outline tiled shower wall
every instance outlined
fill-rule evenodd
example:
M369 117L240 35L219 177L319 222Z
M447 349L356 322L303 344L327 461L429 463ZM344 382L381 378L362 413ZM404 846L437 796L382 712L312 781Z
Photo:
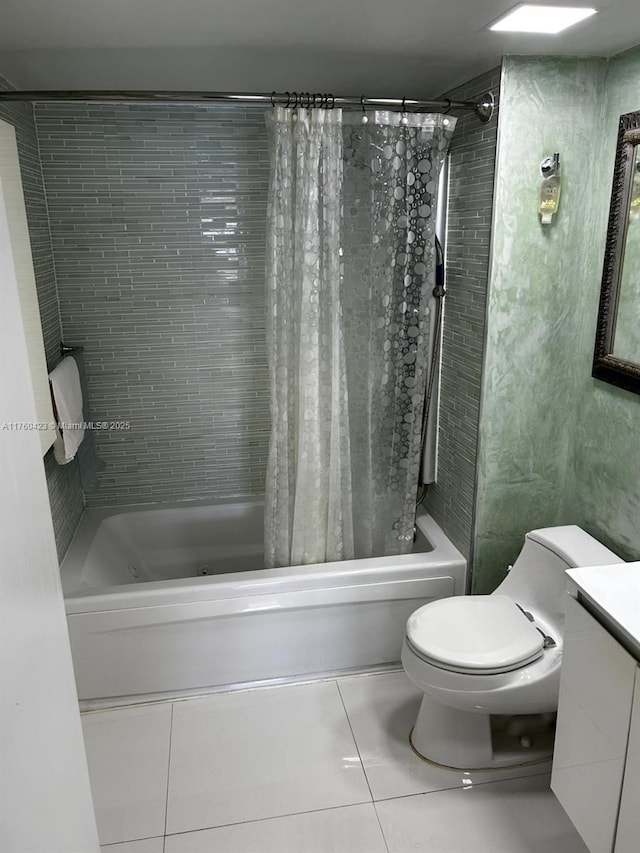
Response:
M257 494L263 491L268 445L269 417L264 321L264 243L268 164L264 110L234 107L38 104L35 111L46 190L65 343L84 346L93 420L106 422L108 429L95 432L97 451L106 465L97 494L86 496L90 506Z
M476 470L487 293L498 119L497 110L490 122L483 124L471 112L460 115L450 149L450 175L446 248L447 289L443 330L437 483L430 486L425 502L425 506L468 560L472 558L476 481ZM446 94L451 100L474 100L490 90L498 100L501 73L499 67Z
M27 103L0 103L0 118L15 126L36 284L48 370L52 369L60 359L61 329L50 235L42 173L32 104ZM62 467L56 463L51 450L44 456L44 463L55 533L58 556L62 557L67 548L84 507L77 462ZM11 85L0 76L0 89L12 89Z
M229 107L39 105L36 109L66 342L85 346L94 419L129 424L130 428L96 432L99 453L106 463L99 492L87 499L93 505L251 494L263 491L268 438L268 402L263 316L263 241L268 167L263 110ZM471 114L460 117L452 148L449 224L447 254L449 281L444 334L438 484L431 487L427 500L429 509L467 557L471 555L478 421L497 120L483 126ZM499 93L499 68L448 94L469 100L489 90Z

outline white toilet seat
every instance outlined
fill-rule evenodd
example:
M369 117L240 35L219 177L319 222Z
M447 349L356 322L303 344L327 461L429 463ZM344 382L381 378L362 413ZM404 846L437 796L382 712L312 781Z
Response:
M462 674L489 675L509 672L528 665L542 656L544 651L544 634L538 630L509 596L492 594L484 596L451 597L432 602L418 609L408 620L406 638L411 650L424 661L439 668Z

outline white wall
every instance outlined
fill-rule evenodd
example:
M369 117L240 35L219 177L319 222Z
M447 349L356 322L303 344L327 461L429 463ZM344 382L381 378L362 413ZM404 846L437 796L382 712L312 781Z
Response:
M49 385L42 328L27 220L15 129L5 121L0 120L0 180L3 186L4 203L7 217L13 263L18 284L18 292L22 314L22 320L27 342L27 354L38 421L50 424L54 418ZM52 445L56 436L54 428L37 431L43 456Z
M2 428L7 421L36 421L36 415L2 187L0 180L0 680L0 849L9 853L97 853L99 848L83 741L56 552L38 432Z

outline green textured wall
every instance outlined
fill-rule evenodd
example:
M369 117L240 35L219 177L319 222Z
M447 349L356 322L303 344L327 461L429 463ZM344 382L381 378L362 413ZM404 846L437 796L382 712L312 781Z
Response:
M578 407L572 457L573 491L570 506L578 523L626 559L640 559L640 396L631 393L591 378L588 370L580 372ZM608 212L619 116L623 113L640 110L640 46L616 58L609 63L605 92L606 118L604 141L606 160L603 182L599 188L600 203ZM597 311L597 303L590 296L585 306L588 322L581 349L584 361L589 362L592 357ZM636 322L640 324L640 305L636 305ZM597 271L601 272L601 257ZM595 299L599 293L599 281Z
M503 69L486 346L481 416L473 591L490 593L518 553L525 532L536 527L576 522L631 557L639 551L640 458L632 426L640 426L640 398L590 379L590 374L618 115L635 107L628 102L640 93L640 51L635 50L615 60L507 57ZM560 151L563 182L559 214L551 226L541 226L537 212L541 159Z

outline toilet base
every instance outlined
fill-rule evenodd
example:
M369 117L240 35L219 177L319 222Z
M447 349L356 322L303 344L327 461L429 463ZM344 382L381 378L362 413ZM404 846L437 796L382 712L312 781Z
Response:
M425 693L410 739L411 747L422 758L437 765L460 770L489 770L544 762L551 759L553 748L553 734L552 715L522 717L526 721L535 719L536 723L531 723L532 735L527 735L527 725L521 726L513 723L517 718L499 718L488 714L464 712L444 705ZM530 740L530 746L523 746L523 738Z

